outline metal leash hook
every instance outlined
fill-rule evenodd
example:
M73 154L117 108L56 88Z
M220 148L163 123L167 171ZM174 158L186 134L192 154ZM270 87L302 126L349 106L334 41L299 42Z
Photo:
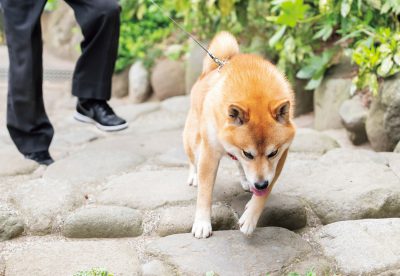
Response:
M166 16L182 31L197 43L209 56L218 66L218 70L220 70L227 62L220 59L215 56L209 51L192 35L188 32L178 23L165 12L160 5L159 5L152 0L149 0Z

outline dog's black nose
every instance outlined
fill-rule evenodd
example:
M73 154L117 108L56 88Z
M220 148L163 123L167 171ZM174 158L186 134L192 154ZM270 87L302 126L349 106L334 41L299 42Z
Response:
M267 188L269 184L269 182L268 181L265 181L261 182L256 182L255 185L256 189L261 190L263 190Z

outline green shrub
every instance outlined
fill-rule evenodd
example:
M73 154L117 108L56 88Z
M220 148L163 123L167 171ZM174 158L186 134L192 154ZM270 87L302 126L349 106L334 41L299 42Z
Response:
M137 59L143 59L146 66L147 65L151 64L154 59L161 54L161 50L157 48L155 44L157 44L170 35L172 28L172 24L165 14L161 11L149 0L121 0L120 4L122 8L121 19L121 24L118 57L116 64L116 72L121 71L132 63ZM162 1L157 0L156 3L161 3Z
M170 7L175 9L188 29L194 31L200 38L210 38L219 30L226 29L239 36L245 44L245 50L256 51L268 54L288 76L292 80L296 77L309 80L306 88L312 90L318 87L327 69L337 62L342 55L347 55L357 67L353 90L368 90L376 94L378 90L379 79L393 75L400 70L400 25L399 20L400 4L398 0L277 0L270 1L254 0L215 0L203 1L176 0L168 2Z

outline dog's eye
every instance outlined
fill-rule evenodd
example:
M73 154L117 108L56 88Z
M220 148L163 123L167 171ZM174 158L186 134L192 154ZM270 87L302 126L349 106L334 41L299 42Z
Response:
M276 150L272 152L266 157L271 158L272 158L277 155L278 151L279 150Z
M250 153L243 150L244 151L242 151L244 156L249 159L252 160L254 159L254 156Z

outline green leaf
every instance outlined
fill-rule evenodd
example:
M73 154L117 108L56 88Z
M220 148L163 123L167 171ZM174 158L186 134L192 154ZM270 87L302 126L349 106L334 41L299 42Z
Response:
M322 38L323 41L326 41L331 35L333 31L333 27L330 25L325 25L313 36L313 40L314 39Z
M275 34L271 37L269 41L269 45L272 47L275 46L276 43L281 39L284 34L286 30L286 26L281 26Z
M328 13L332 11L334 7L333 2L333 0L319 0L319 12L323 14Z
M323 79L323 76L319 77L321 78L315 79L311 79L307 84L305 88L307 90L313 90L317 88L321 83Z
M377 72L379 76L385 77L389 75L389 73L392 68L394 63L393 64L392 56L389 56L384 59L381 64L378 68Z
M398 52L394 55L393 59L395 63L399 66L400 66L400 52Z
M374 8L378 10L382 9L381 8L381 4L382 6L381 0L366 0L367 4L371 5Z
M342 0L341 7L341 13L342 17L346 18L349 13L351 9L352 1L353 0Z
M305 66L307 67L303 67L300 71L297 72L296 77L300 79L308 79L312 78L313 75L315 71L315 68L312 66Z
M287 0L282 2L280 6L281 10L276 22L279 24L284 25L291 27L295 27L297 23L301 20L305 18L306 11L309 9L309 6L303 3L303 0Z
M219 8L221 12L221 15L224 17L228 16L233 10L235 0L219 0L218 2Z

